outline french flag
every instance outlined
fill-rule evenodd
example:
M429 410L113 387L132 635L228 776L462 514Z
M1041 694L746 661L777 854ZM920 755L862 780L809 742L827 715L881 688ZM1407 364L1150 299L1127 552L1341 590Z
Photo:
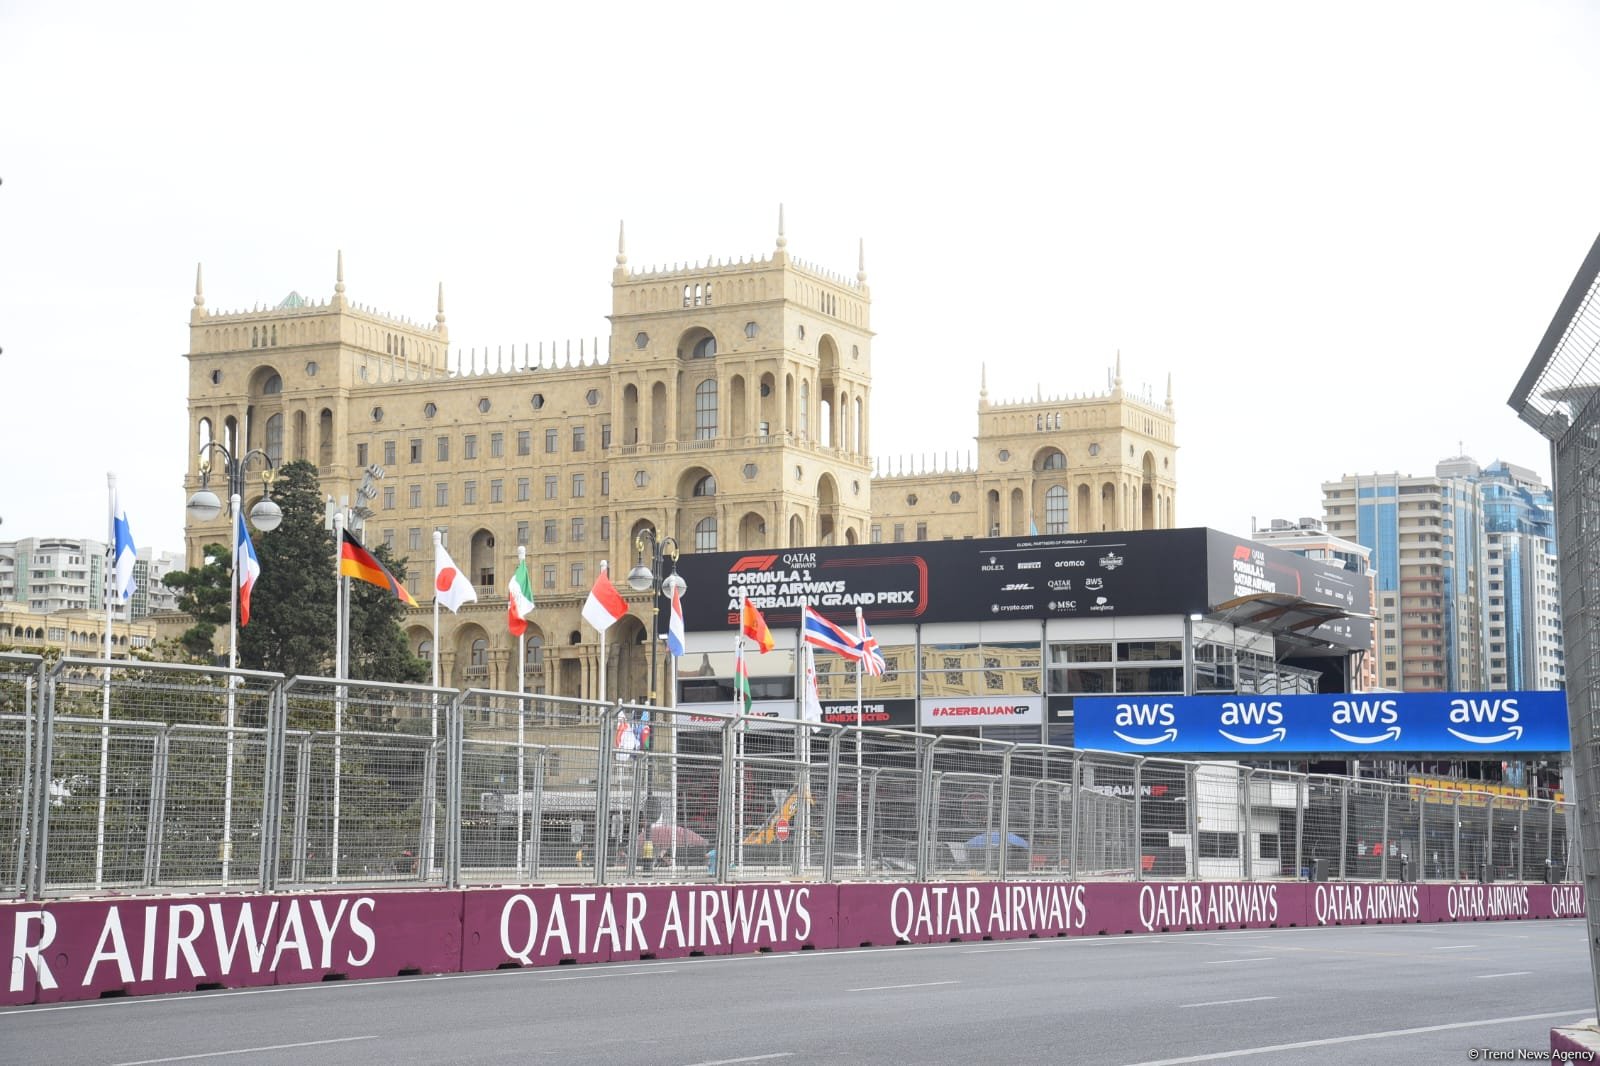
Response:
M839 626L827 620L811 607L807 606L803 609L802 636L805 643L834 652L851 661L858 661L861 657L861 648L857 640Z
M236 515L237 529L235 559L235 569L237 577L239 606L238 610L239 626L248 625L250 614L250 599L253 588L261 572L261 568L246 527L242 510Z

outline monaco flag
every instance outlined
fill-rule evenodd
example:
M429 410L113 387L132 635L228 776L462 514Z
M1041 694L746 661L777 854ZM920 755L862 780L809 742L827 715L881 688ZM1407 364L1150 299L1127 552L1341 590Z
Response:
M607 564L602 560L600 571L582 610L582 617L601 634L627 613L627 606L608 576Z
M436 540L435 547L436 562L435 601L455 614L463 604L478 600L475 588L465 575L456 566L441 541Z

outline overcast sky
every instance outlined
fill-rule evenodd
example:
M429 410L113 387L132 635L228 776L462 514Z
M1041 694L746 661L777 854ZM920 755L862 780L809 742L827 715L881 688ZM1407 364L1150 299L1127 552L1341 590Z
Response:
M331 295L339 248L351 299L426 322L442 279L453 348L604 337L618 220L634 267L770 252L784 202L790 253L850 275L863 237L874 305L873 451L881 456L971 448L981 363L994 399L1102 390L1119 349L1127 385L1164 395L1169 373L1178 407L1178 522L1246 533L1255 519L1320 515L1320 481L1355 472L1427 473L1446 455L1507 459L1549 473L1546 445L1504 403L1598 230L1600 8L1590 4L755 4L61 4L12 0L0 14L0 536L105 535L105 472L117 472L139 545L182 549L187 322L198 261L212 310Z

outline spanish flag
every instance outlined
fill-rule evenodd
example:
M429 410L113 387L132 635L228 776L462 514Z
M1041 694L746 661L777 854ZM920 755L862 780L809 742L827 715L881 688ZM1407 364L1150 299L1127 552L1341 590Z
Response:
M339 571L341 575L356 578L393 591L401 601L412 607L418 606L417 602L400 581L394 578L378 559L364 548L349 530L342 530L341 550Z
M754 641L763 655L775 647L775 641L759 609L747 599L742 602L741 627L743 635Z

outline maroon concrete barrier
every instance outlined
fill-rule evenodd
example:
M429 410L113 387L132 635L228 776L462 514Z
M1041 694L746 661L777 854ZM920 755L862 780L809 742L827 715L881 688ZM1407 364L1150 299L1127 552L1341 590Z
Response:
M450 972L460 969L461 893L424 891L247 896L125 898L7 905L0 915L10 968L0 1003L9 1004L93 998L111 994L148 994L323 980L333 976L360 978L415 972Z
M591 962L837 947L837 885L787 884L468 890L464 895L461 969L469 972L509 966L554 965L564 961Z
M0 1005L320 980L488 970L502 967L949 941L1326 925L1568 918L1584 916L1580 885L1218 882L1070 883L1060 882L819 884L808 883L347 892L259 896L157 897L0 904L0 946L11 962Z

